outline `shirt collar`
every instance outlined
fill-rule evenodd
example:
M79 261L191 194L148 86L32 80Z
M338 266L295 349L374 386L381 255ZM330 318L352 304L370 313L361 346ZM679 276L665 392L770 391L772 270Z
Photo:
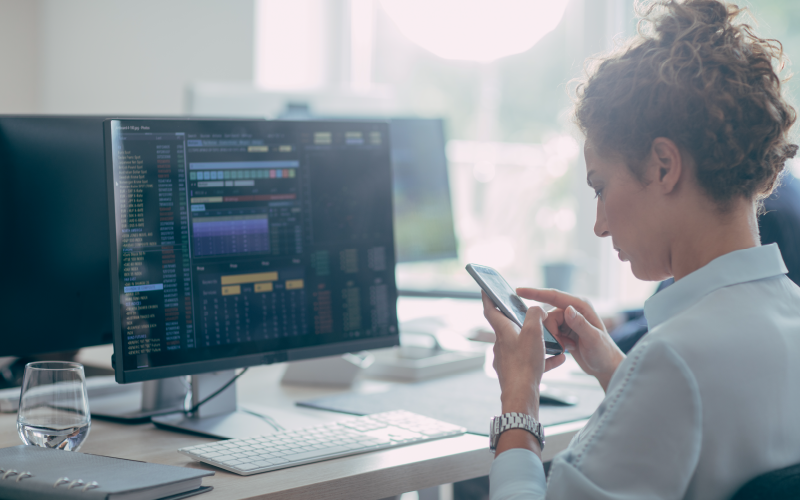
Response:
M649 328L654 328L665 321L687 309L705 296L717 289L741 283L777 276L788 272L777 244L773 244L734 251L719 257L651 297L645 302L644 311Z

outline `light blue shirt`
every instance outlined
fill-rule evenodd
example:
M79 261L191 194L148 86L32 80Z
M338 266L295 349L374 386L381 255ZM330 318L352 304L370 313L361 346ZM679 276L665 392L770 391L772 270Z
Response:
M604 401L566 450L554 457L547 484L540 459L529 450L517 449L507 451L495 458L490 475L491 499L727 499L749 480L765 472L800 463L800 289L784 275L787 271L776 244L731 252L720 257L649 299L644 306L650 332L638 343L612 376Z

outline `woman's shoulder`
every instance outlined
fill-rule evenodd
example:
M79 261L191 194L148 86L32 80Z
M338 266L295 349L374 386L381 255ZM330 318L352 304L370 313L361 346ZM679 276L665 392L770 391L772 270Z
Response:
M742 373L742 366L752 366L754 359L778 352L800 359L800 288L784 275L755 281L742 283L718 289L704 297L691 307L654 328L647 336L651 342L657 341L670 346L688 365L694 373L716 371L717 376L726 370L736 373ZM773 366L783 363L783 355L773 360Z
M749 335L749 329L754 328L762 330L769 325L772 332L785 332L800 335L800 329L796 329L800 322L800 288L785 276L785 275L736 284L717 289L705 296L690 307L657 326L650 331L665 340L688 338L694 341L703 341L716 342L718 334L727 337L734 335Z

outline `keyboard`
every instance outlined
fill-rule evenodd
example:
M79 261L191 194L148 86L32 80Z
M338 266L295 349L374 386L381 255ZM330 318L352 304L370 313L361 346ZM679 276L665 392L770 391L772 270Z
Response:
M349 418L329 424L295 430L282 431L275 434L245 439L233 439L178 449L178 452L188 456L194 460L202 462L242 475L249 475L351 455L423 442L441 438L459 436L466 432L465 428L401 410Z

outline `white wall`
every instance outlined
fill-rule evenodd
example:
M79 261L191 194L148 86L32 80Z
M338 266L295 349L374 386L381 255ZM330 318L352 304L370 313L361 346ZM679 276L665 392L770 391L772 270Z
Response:
M39 68L38 57L40 44L38 27L39 11L39 0L0 0L0 113L29 113L38 111Z
M253 0L69 0L0 0L0 72L0 112L136 114L177 114L185 112L184 95L186 86L194 80L237 81L252 81L254 11Z

